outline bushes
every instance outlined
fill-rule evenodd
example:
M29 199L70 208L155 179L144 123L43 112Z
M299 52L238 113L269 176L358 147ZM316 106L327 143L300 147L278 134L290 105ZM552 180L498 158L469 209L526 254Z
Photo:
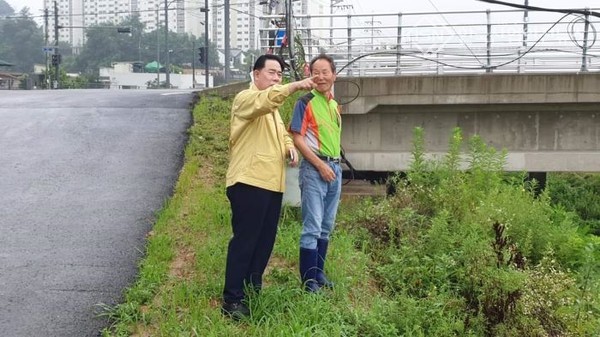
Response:
M600 176L597 174L585 174L581 173L575 174L555 173L549 175L548 184L549 194L553 204L559 205L569 210L575 211L579 215L582 220L583 225L596 235L600 235Z
M536 198L530 186L517 176L507 176L502 170L505 154L488 147L477 137L470 140L468 154L461 157L462 137L458 129L454 130L450 143L450 150L446 157L436 163L424 157L423 130L415 129L414 164L404 180L397 180L397 195L379 202L369 201L340 217L343 225L354 231L369 231L370 237L368 247L375 262L373 273L381 290L395 299L395 310L405 316L394 321L400 335L413 336L453 335L460 336L588 336L600 333L599 315L600 303L598 288L599 262L589 257L597 256L600 247L596 239L579 233L575 215L552 205L548 193Z

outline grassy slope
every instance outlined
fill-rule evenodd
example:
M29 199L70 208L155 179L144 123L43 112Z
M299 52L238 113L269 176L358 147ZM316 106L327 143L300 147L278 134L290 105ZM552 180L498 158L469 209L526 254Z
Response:
M215 99L203 99L194 110L195 123L190 132L190 140L186 150L186 160L173 196L162 211L148 242L147 256L140 268L140 279L126 292L126 302L109 312L115 321L113 328L104 332L105 336L337 336L361 334L357 327L358 320L369 319L371 307L384 307L385 300L376 293L369 280L364 278L367 273L368 256L354 249L353 238L340 229L333 241L328 266L331 278L337 282L336 290L320 296L308 295L300 291L300 283L297 270L298 239L301 226L293 209L285 209L274 252L265 276L265 288L260 297L252 299L253 318L239 325L222 317L219 310L227 245L231 233L229 205L224 194L224 174L226 166L229 108L228 103Z
M587 240L576 234L570 215L547 204L546 199L533 199L529 192L519 186L502 184L499 176L475 170L466 174L443 170L434 175L413 173L412 184L400 190L398 197L378 202L343 203L328 260L328 274L336 283L335 291L315 296L301 292L297 269L298 238L301 226L295 209L284 209L274 253L266 274L264 291L259 297L251 299L252 319L238 324L222 317L219 310L227 245L231 233L229 205L224 194L224 177L227 161L229 102L218 99L203 99L194 111L195 125L191 128L185 163L173 197L161 213L148 242L147 256L140 268L140 279L126 292L126 301L109 312L116 324L104 336L439 336L546 336L549 331L556 335L569 330L574 337L600 331L599 311L596 280L598 240L590 239L587 266L579 271L581 279L590 281L582 291L572 283L577 275L551 265L547 269L541 262L548 247L555 249L555 256L577 268L583 261L579 257ZM517 246L533 263L523 270L503 260L514 255ZM494 236L491 226L494 221L505 224L509 235ZM496 158L479 149L479 166L488 167ZM513 303L500 312L497 303ZM283 114L288 119L291 107L289 102ZM402 238L402 245L393 244L396 236ZM500 244L507 238L516 245ZM377 282L366 274L378 277Z

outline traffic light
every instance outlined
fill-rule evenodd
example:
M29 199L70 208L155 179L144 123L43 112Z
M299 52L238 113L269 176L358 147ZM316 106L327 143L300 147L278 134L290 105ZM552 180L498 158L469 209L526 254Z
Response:
M203 64L205 64L206 58L206 48L204 47L200 47L198 48L199 52L199 62Z
M53 66L56 66L60 64L61 62L61 54L52 54L51 58L51 62Z

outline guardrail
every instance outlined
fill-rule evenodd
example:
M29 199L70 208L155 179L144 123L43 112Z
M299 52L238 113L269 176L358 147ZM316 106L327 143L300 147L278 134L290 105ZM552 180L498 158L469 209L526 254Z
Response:
M600 19L593 16L514 10L488 11L445 12L311 15L292 15L291 35L300 41L293 46L291 55L309 60L320 52L324 52L334 57L342 74L349 76L382 76L410 74L476 73L503 72L517 73L528 72L571 72L600 70L600 45L597 40L596 27L600 27ZM286 22L284 15L263 15L261 19L260 39L261 51L271 50L291 59L289 48L280 47L285 27L278 27L272 23Z

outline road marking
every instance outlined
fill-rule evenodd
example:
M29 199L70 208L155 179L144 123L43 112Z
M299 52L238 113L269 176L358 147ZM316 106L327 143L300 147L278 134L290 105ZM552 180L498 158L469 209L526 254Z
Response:
M171 95L182 95L191 93L189 92L174 92L172 93L163 93L160 95L166 95L164 96Z

